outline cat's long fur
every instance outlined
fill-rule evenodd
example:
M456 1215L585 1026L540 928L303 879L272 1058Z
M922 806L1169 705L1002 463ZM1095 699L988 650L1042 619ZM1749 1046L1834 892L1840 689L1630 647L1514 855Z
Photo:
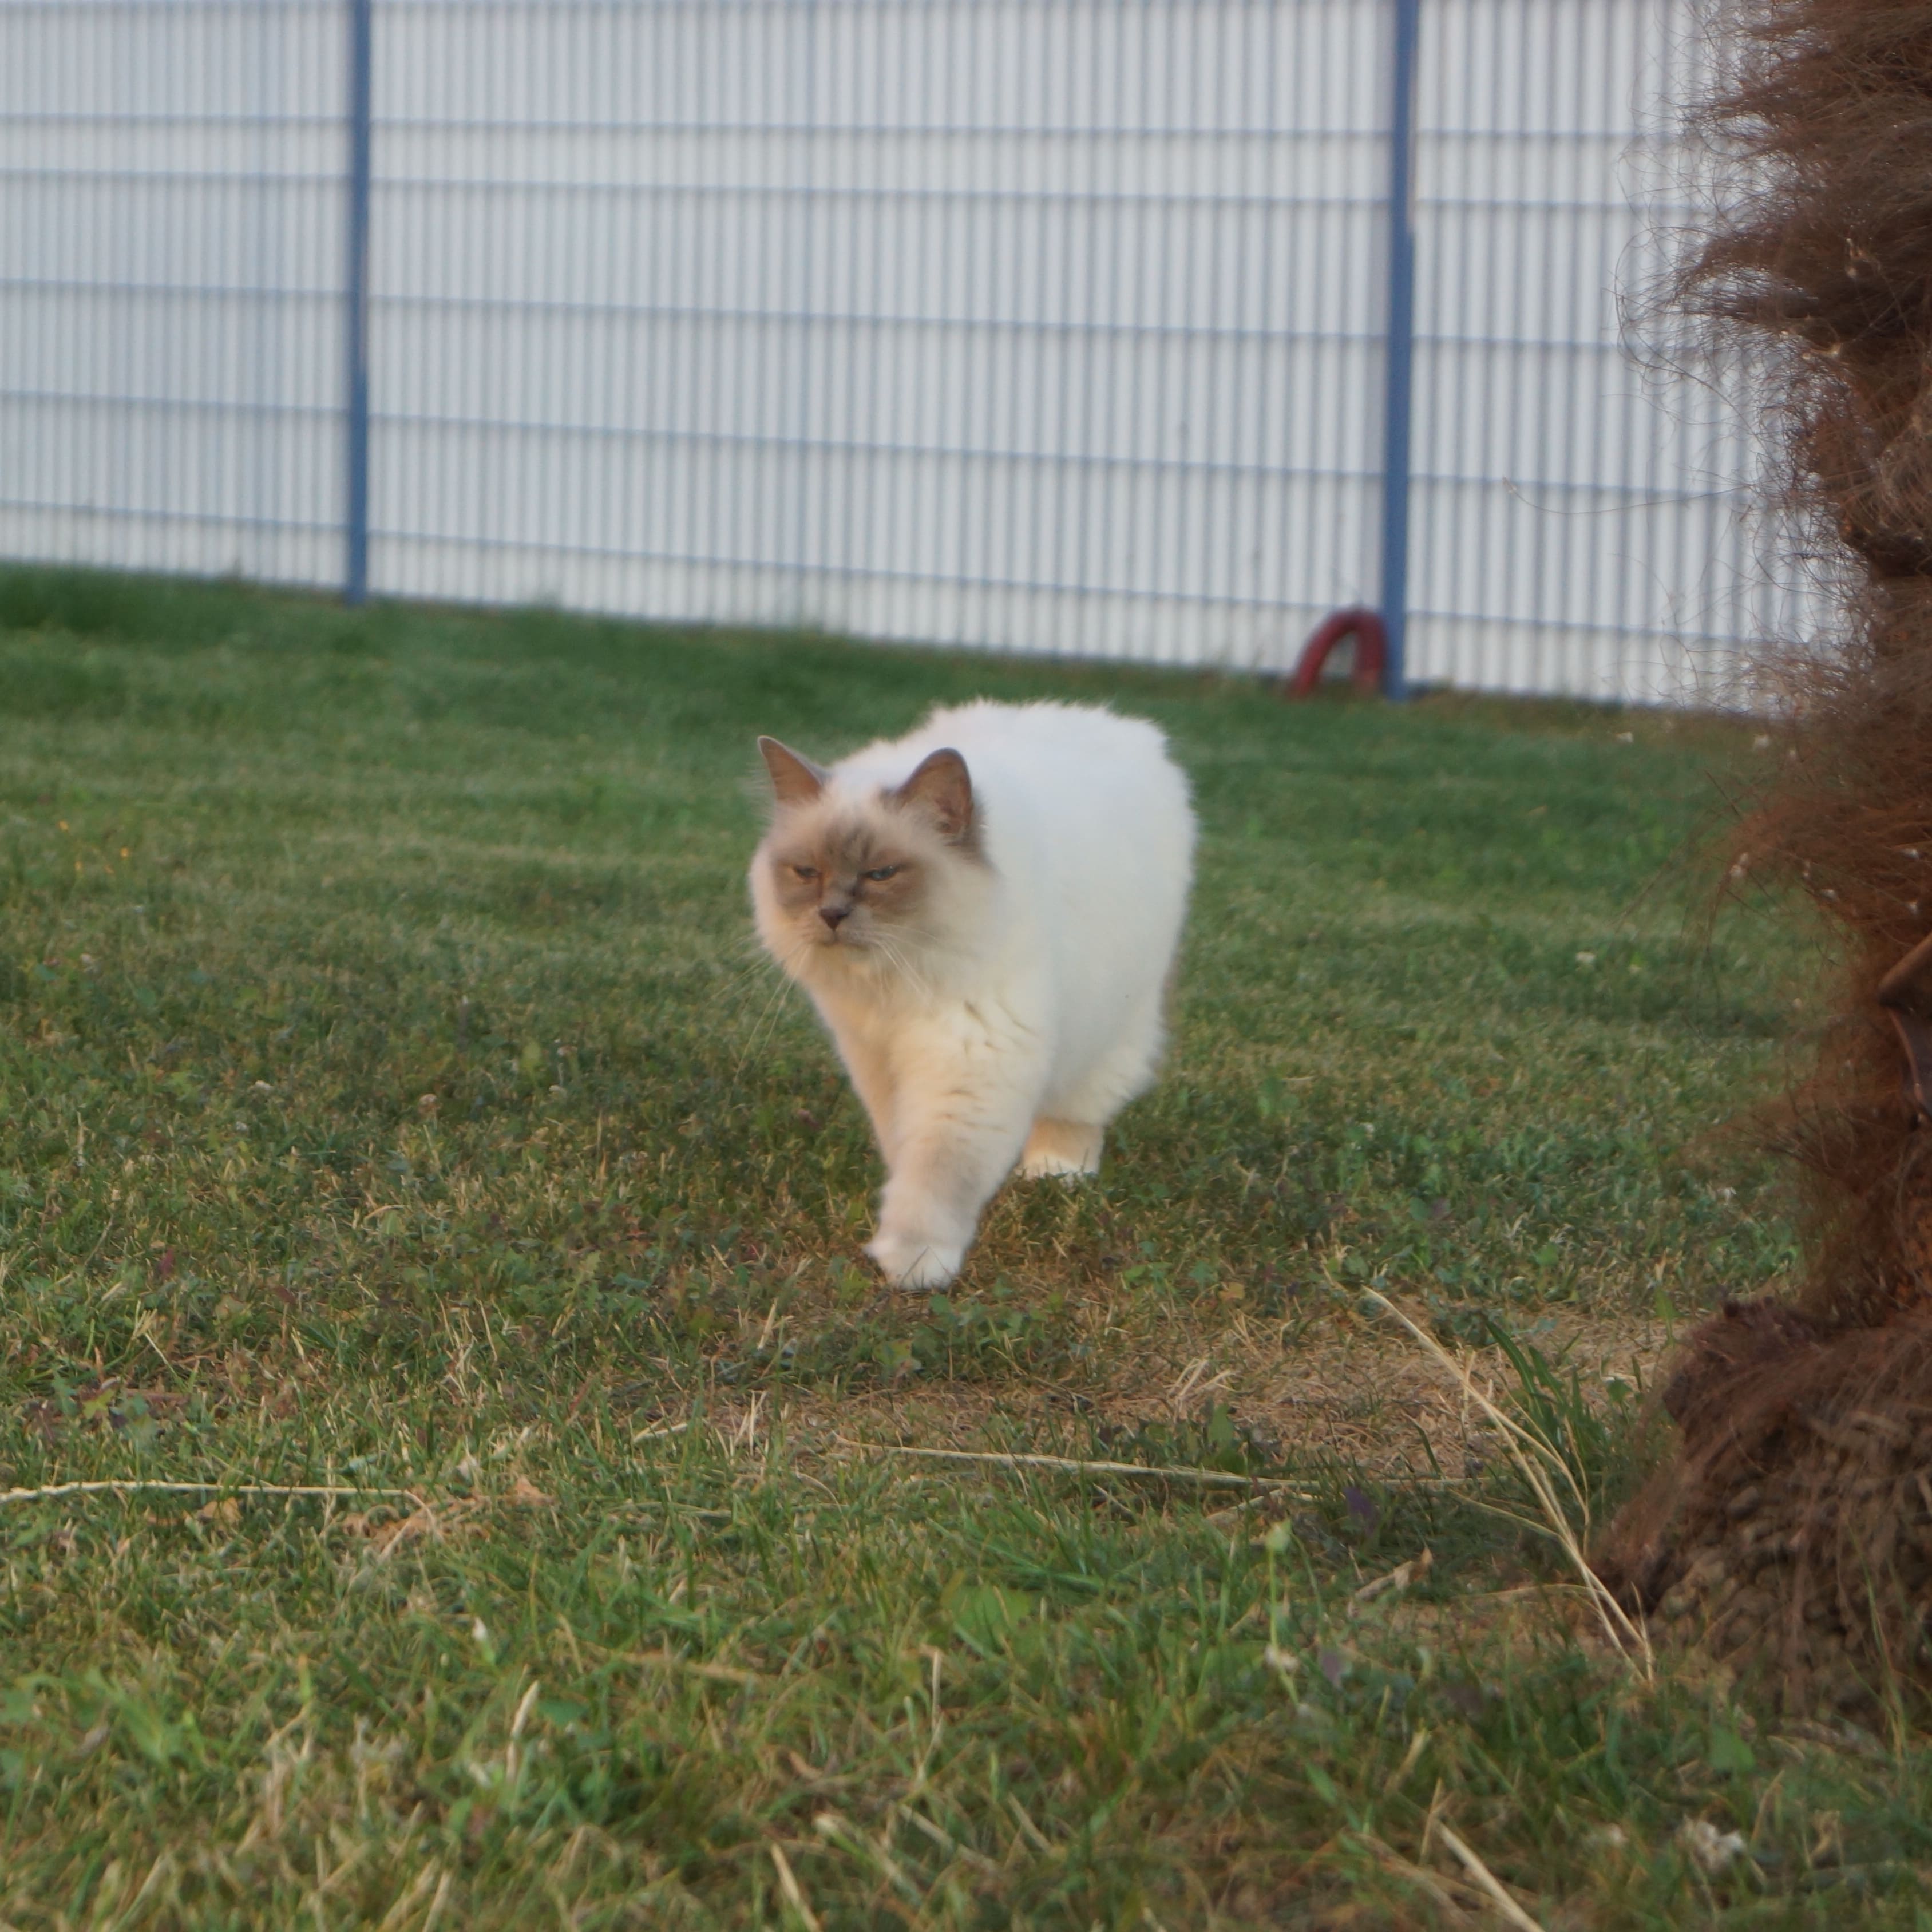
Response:
M982 702L936 712L905 739L873 744L824 772L772 740L760 740L776 791L773 820L750 868L752 898L763 944L815 1001L872 1123L889 1173L871 1254L889 1279L912 1288L935 1288L956 1275L986 1202L1018 1161L1028 1174L1082 1174L1097 1171L1106 1124L1152 1080L1163 1042L1163 996L1184 920L1196 830L1186 781L1154 725L1094 707Z

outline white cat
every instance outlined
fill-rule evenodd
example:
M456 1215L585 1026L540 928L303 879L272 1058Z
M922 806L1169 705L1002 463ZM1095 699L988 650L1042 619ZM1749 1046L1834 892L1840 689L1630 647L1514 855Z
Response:
M1184 920L1196 832L1186 784L1154 725L1089 706L983 702L938 711L907 738L870 746L825 771L770 737L759 740L775 791L774 816L749 872L758 929L766 948L813 998L871 1119L888 1172L877 1234L867 1250L890 1280L909 1288L934 1289L956 1276L986 1204L1018 1160L1027 1175L1088 1175L1098 1171L1106 1124L1152 1080L1163 1040L1162 999Z

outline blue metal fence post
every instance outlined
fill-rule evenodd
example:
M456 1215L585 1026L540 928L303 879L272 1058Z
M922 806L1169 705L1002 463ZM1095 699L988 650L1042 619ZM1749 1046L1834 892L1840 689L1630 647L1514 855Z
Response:
M349 34L347 208L344 324L346 344L346 400L345 601L360 604L368 594L369 446L368 334L368 268L372 151L372 0L347 0Z
M1385 340L1384 416L1382 480L1380 605L1387 637L1382 690L1386 698L1400 702L1407 696L1406 628L1408 584L1414 316L1415 104L1420 0L1394 0Z

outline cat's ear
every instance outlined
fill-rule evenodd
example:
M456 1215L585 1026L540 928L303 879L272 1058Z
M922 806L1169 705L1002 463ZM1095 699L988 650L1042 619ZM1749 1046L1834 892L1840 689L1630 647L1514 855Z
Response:
M973 788L966 763L958 752L948 748L931 752L892 796L894 804L922 806L934 814L941 832L949 838L962 838L972 828L974 808Z
M760 736L758 745L770 774L776 799L780 805L807 804L820 796L828 774L822 769L770 736Z

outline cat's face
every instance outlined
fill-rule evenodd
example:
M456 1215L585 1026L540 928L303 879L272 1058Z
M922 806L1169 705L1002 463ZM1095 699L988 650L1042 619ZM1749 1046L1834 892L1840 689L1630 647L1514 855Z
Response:
M915 926L930 882L931 857L885 810L854 813L830 811L789 812L768 842L766 856L774 900L788 924L801 940L814 945L874 946L898 930Z
M774 785L776 812L754 862L754 892L766 943L788 963L868 955L884 967L908 965L944 932L966 881L961 871L980 868L970 780L957 752L935 753L903 787L857 799L827 790L826 773L769 738L760 742Z

